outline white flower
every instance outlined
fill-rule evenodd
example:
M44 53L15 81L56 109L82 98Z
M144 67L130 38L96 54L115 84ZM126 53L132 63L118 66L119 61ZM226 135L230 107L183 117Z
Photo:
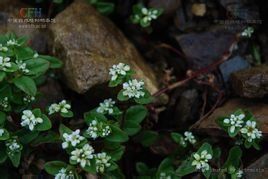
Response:
M229 117L231 118L225 118L223 122L231 127L229 129L231 133L234 133L235 129L241 127L242 127L243 121L244 117L245 119L245 114L235 115L233 114Z
M141 9L141 11L144 16L142 19L145 23L152 21L153 19L157 19L157 15L159 11L160 10L154 9L148 9L144 7L144 8Z
M74 146L72 147L76 147L78 143L79 144L82 140L86 139L84 137L80 135L80 131L78 128L77 130L71 133L72 134L63 133L64 142L62 144L62 148L64 149L68 147L70 146L68 145Z
M16 46L14 45L19 46L20 46L17 41L18 40L12 39L11 39L7 41L7 46Z
M193 132L186 131L185 133L184 131L185 138L184 139L185 141L189 141L191 144L195 144L196 142L196 140L192 133Z
M109 99L105 99L104 102L100 103L99 106L96 111L99 113L106 114L106 113L111 114L113 113L113 108L115 103L116 102L111 99L111 98Z
M4 129L0 129L0 136L3 136L4 132L5 132Z
M34 58L40 57L39 56L39 54L37 53L35 53L33 57Z
M161 172L160 174L160 178L158 179L171 179L171 176L166 174L165 172Z
M16 60L16 63L21 71L25 73L29 73L29 71L26 66L26 63L24 63L20 60Z
M33 96L28 95L24 97L23 100L24 102L29 103L35 100L35 97Z
M60 108L60 112L63 113L68 113L68 110L71 109L71 105L66 102L66 100L62 100L59 104Z
M248 141L251 142L255 139L257 139L261 138L262 134L262 131L259 131L256 127L256 123L257 122L248 120L246 123L246 125L239 131L243 134L245 134Z
M57 174L56 174L54 179L74 179L75 178L73 172L71 171L68 172L67 169L63 168L62 169L61 168Z
M243 175L243 171L242 170L238 170L236 174L237 179L238 178L242 178Z
M11 65L10 58L8 57L4 57L0 56L0 70L6 71L7 69L11 67Z
M209 167L208 160L212 159L212 155L210 154L208 154L207 150L203 150L205 151L202 151L200 155L197 153L196 153L193 155L194 159L192 163L192 166L195 166L197 170L201 169L203 171L209 170Z
M66 100L61 100L63 101L59 102L59 104L55 103L51 104L48 109L49 111L49 115L59 112L64 113L68 113L69 111L70 108L71 110L71 105L66 102Z
M0 107L1 105L4 109L8 108L9 104L8 99L8 97L3 97L5 98L0 101Z
M119 76L124 76L126 75L129 70L130 72L130 66L123 63L118 63L120 64L114 65L112 66L109 71L109 75L111 76L111 81L115 81Z
M34 129L35 125L39 124L37 123L42 123L43 121L43 119L39 117L35 117L31 110L25 110L24 109L23 114L21 118L22 122L21 121L21 126L28 126L31 131Z
M88 144L85 144L81 149L77 148L71 152L71 156L70 159L76 163L80 163L80 166L84 168L87 165L91 166L90 165L90 159L93 159L93 154L94 150L93 147Z
M6 52L7 50L8 52L8 48L4 46L1 44L0 45L0 51Z
M96 139L98 137L104 137L108 136L111 132L111 130L110 126L105 124L106 123L95 121L97 120L93 120L89 125L88 130L87 128L86 132L91 138Z
M111 166L111 163L109 163L109 160L112 158L109 156L104 152L100 153L99 153L95 155L94 155L96 162L96 171L100 173L103 173L105 169L106 168Z
M250 38L254 32L254 28L250 27L248 27L245 29L244 30L241 34L241 36Z
M8 153L12 155L16 152L19 152L22 148L20 144L19 145L16 139L11 139L6 142L6 146L8 150Z
M123 95L128 97L131 98L139 98L144 96L145 94L143 90L144 90L144 83L143 81L139 81L135 79L131 80L128 80L130 81L123 83Z

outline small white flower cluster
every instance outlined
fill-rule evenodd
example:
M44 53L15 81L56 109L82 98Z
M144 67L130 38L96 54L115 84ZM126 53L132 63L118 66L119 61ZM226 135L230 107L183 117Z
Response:
M105 169L106 168L111 166L111 163L109 163L109 160L112 158L104 152L100 152L102 153L98 153L94 155L94 156L96 163L96 171L100 173L103 173Z
M90 124L89 125L88 130L87 128L86 132L91 138L96 139L98 137L104 137L108 136L111 132L111 130L110 126L103 123L104 122L99 122L95 120L92 120Z
M166 174L165 172L161 172L160 175L159 179L171 179L171 176Z
M29 103L35 100L35 97L33 96L28 95L24 97L23 100L25 103Z
M16 39L11 39L7 41L7 46L20 46L17 41Z
M67 171L67 169L63 168L62 169L61 168L57 174L56 174L54 179L74 179L75 178L73 172L71 171Z
M64 113L68 113L71 108L71 105L66 102L66 100L62 100L61 102L57 104L58 103L51 104L48 109L49 111L49 115L59 112Z
M43 119L39 117L35 117L35 116L32 112L31 110L25 110L24 109L23 114L21 118L22 122L21 121L21 126L27 126L30 128L28 129L32 131L37 124L43 123Z
M193 133L189 131L185 131L184 134L185 137L184 140L190 142L188 143L195 144L196 142L196 140L193 134L191 134Z
M234 133L235 129L238 128L242 127L243 122L244 124L243 119L245 118L245 114L235 115L236 114L231 114L230 118L225 118L223 122L228 125L230 126L229 131L232 133Z
M11 67L11 65L10 58L8 57L4 57L0 56L0 70L6 71L7 69Z
M8 52L8 48L4 46L1 44L0 45L0 51L6 52L7 50Z
M77 130L71 133L72 134L63 133L64 142L62 144L62 148L65 149L69 147L71 145L72 147L76 147L81 141L85 139L84 137L80 135L80 131L78 128Z
M143 81L139 81L136 79L132 79L134 80L130 80L127 82L123 83L123 95L128 97L129 98L139 98L144 96L145 95L144 88L144 83Z
M80 164L80 166L84 168L87 164L88 166L92 165L90 163L90 159L93 159L94 155L94 150L92 146L88 144L85 144L82 148L78 148L74 149L71 153L71 155L70 159L73 161L75 161L75 163Z
M0 107L1 105L4 109L8 108L9 104L8 99L8 97L3 97L5 98L0 101Z
M241 34L241 36L250 38L254 32L254 28L252 27L248 27L245 29L244 30Z
M122 76L126 76L124 75L128 74L126 73L130 71L130 66L123 63L118 63L120 64L114 65L112 66L109 71L109 75L111 76L111 81L114 81L118 79L118 77Z
M208 160L212 159L212 155L207 152L207 150L203 150L200 155L197 153L196 153L193 155L194 159L192 163L192 166L195 166L197 170L200 170L201 168L202 172L203 172L210 169L209 168Z
M11 154L11 155L16 152L19 152L21 149L21 147L18 143L16 139L11 139L6 142L6 146L8 149L9 154Z
M5 132L4 129L0 129L0 136L3 136Z
M114 110L113 112L113 106L114 108L115 100L114 102L111 98L109 99L105 99L101 104L100 102L99 106L96 111L99 113L104 114L108 113L109 114L113 114Z
M36 52L33 57L34 58L38 58L39 56L40 55Z
M248 120L246 123L246 125L239 131L243 134L246 134L244 135L247 141L250 142L251 142L256 139L260 139L262 136L262 131L258 130L256 127L256 123L257 122L253 121Z
M238 170L236 174L237 179L238 178L242 178L243 175L243 171L242 170Z
M159 13L157 9L148 9L144 7L141 9L141 11L144 17L142 19L143 22L146 23L150 22L154 19L157 19L157 14Z
M16 64L17 64L21 72L22 71L24 73L29 73L29 69L28 68L27 70L26 63L24 63L20 60L16 60Z

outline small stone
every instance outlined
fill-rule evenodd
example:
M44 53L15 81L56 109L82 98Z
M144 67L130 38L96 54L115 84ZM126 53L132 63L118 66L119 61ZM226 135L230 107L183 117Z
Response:
M194 4L193 4L191 8L191 12L196 16L201 16L201 17L205 15L206 11L206 4L200 3L196 3Z
M268 65L262 65L260 66L259 66L244 70L236 72L231 75L231 81L232 87L236 94L242 97L249 98L261 98L268 94Z
M240 56L236 56L223 63L219 66L221 73L225 82L229 81L229 78L231 74L240 70L245 69L251 66L250 65L250 64Z
M156 92L158 89L157 81L154 73L150 67L144 62L144 60L135 48L126 38L120 30L107 18L99 14L96 10L83 0L76 0L62 12L56 16L56 23L50 26L53 41L52 46L54 54L60 58L64 63L63 71L67 85L73 90L79 93L84 93L94 86L103 84L109 82L109 69L113 64L117 64L120 62L130 65L132 69L136 72L135 78L144 81L148 90L152 93Z

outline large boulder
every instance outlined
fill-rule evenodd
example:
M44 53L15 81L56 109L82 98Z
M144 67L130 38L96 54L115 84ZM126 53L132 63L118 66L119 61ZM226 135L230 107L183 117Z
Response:
M155 76L152 70L144 61L133 45L129 42L120 30L108 19L99 14L96 10L83 0L78 0L74 2L62 12L56 16L56 23L51 25L50 28L53 41L53 53L64 61L64 66L63 71L67 85L73 90L79 93L84 93L94 86L105 83L109 80L109 69L112 65L120 62L128 64L136 71L136 78L144 80L150 92L152 93L157 91L157 84Z
M231 79L232 87L236 94L242 97L251 98L261 98L267 95L268 93L268 65L263 65L255 67L248 69L239 71L232 74Z

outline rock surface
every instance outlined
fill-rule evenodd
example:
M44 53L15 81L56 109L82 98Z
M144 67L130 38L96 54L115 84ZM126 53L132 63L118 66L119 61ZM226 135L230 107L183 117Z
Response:
M46 29L44 30L36 28L22 28L22 26L28 24L26 23L19 23L9 22L9 19L21 19L19 16L19 12L21 8L26 8L30 7L29 5L22 3L18 0L11 0L13 1L7 0L1 0L0 3L0 34L4 34L8 32L12 32L19 36L24 36L28 37L30 43L29 45L34 49L40 53L46 53L47 51L47 46L48 36L46 32L45 31Z
M260 129L263 133L263 134L266 138L268 135L268 104L263 103L259 103L255 101L244 99L232 99L228 101L223 105L224 106L218 108L207 118L200 120L192 126L192 130L193 129L199 132L214 136L219 135L223 135L224 133L217 124L216 121L219 117L224 116L225 116L232 113L237 109L241 108L242 109L246 109L252 112L256 118L256 119L259 123L260 127Z
M232 32L221 27L216 27L209 31L208 31L200 33L190 33L183 35L177 36L176 39L189 61L189 66L194 69L198 68L202 68L212 63L217 60L219 60L224 53L228 52L229 49L232 43L234 42L235 38L235 34Z
M252 164L245 169L244 175L245 179L264 179L268 178L268 154L266 154L264 155Z
M150 92L153 93L157 91L157 84L155 76L150 67L145 63L140 55L134 47L117 28L112 22L105 17L101 16L97 11L83 0L76 0L62 12L56 16L56 23L51 25L50 29L53 41L53 53L61 59L63 60L64 64L63 72L68 86L73 90L79 93L84 93L94 86L108 82L109 79L108 70L112 65L121 62L128 64L136 71L136 78L144 80Z
M238 96L249 98L261 98L268 94L268 65L260 65L262 66L255 67L245 70L240 71L232 74L231 77L231 81L233 89Z
M250 64L240 56L236 56L223 63L219 66L221 73L225 82L229 81L230 75L235 72L240 70L245 69L250 67Z

